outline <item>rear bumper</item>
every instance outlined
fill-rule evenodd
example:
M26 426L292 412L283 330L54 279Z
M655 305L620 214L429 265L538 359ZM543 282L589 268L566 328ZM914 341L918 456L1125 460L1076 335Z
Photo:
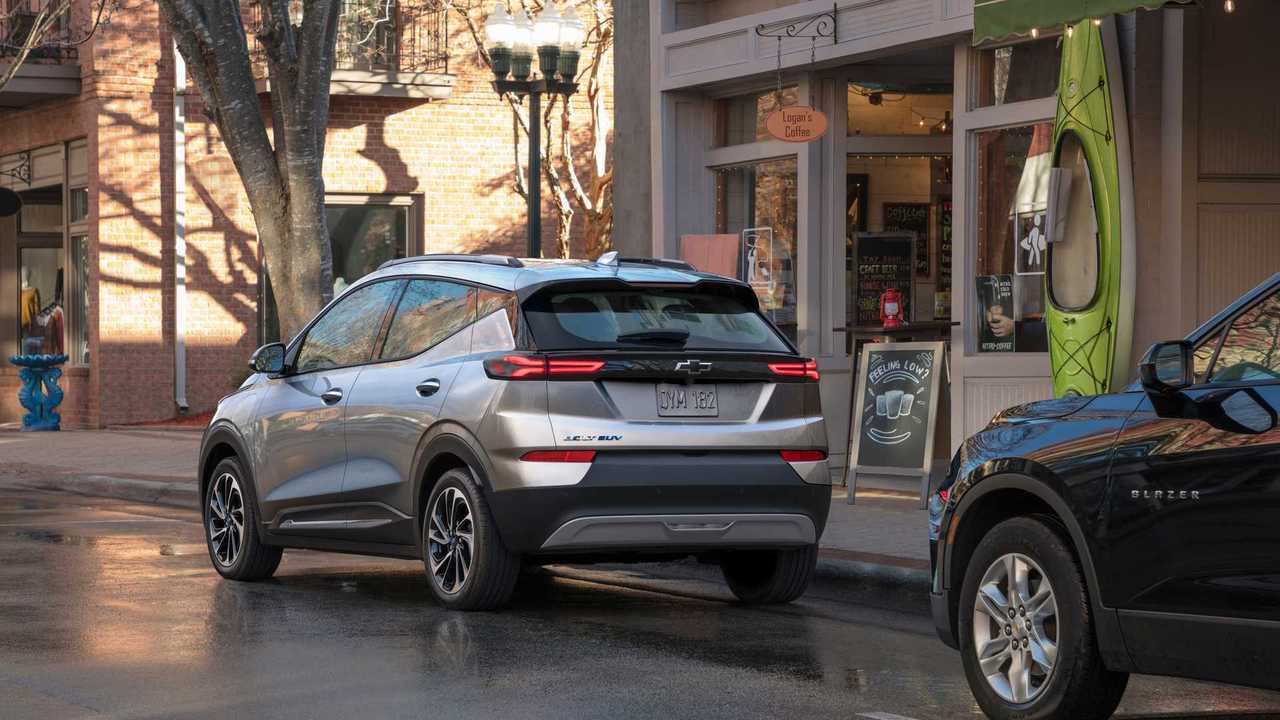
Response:
M570 486L502 490L490 493L489 500L501 537L510 550L522 554L605 554L625 552L656 555L721 549L800 546L815 543L824 529L830 505L830 486L805 483L791 466L774 453L738 453L617 452L600 454L580 483Z

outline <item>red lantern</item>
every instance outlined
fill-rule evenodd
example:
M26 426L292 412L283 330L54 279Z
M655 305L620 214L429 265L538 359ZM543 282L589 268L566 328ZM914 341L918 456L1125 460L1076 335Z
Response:
M897 289L890 287L880 295L880 316L883 328L887 330L901 328L906 321L903 303L903 296Z

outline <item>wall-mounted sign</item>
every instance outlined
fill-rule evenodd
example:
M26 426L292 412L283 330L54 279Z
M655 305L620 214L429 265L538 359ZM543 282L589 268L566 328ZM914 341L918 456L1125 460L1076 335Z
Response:
M828 121L824 113L810 106L798 105L781 107L766 118L766 130L774 138L788 142L801 143L810 142L821 138L828 130Z

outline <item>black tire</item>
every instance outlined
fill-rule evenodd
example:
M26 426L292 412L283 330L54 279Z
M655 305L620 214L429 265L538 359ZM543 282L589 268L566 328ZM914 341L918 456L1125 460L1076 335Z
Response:
M493 609L504 605L511 596L521 569L520 557L508 551L500 538L482 490L467 469L452 469L443 474L436 483L425 507L422 522L422 545L423 559L433 597L442 605L450 609L468 611ZM469 553L465 553L465 541L454 541L460 557L471 556L465 576L459 583L456 574L452 576L454 583L450 588L448 566L443 579L433 572L432 516L438 500L451 491L456 491L466 502L471 518L470 527L472 540ZM449 548L435 543L437 549ZM447 556L447 549L440 555Z
M1107 670L1100 655L1084 577L1062 527L1053 518L1017 517L998 524L985 535L969 560L959 604L959 638L964 670L973 695L984 712L994 720L1101 720L1111 717L1123 696L1129 674ZM1039 578L1048 579L1056 605L1056 614L1036 632L1057 635L1056 657L1048 674L1037 664L1041 684L1026 702L1016 703L1001 696L984 675L975 645L975 604L985 575L997 561L1011 554L1030 559L1034 566L1027 574L1036 577L1036 588L1043 587ZM1010 631L993 623L982 630L985 639L995 642L1002 631L1007 637Z
M271 578L281 562L283 548L266 544L261 540L259 516L255 493L237 458L229 457L219 462L213 471L202 498L202 517L207 549L214 568L224 578L240 581L254 581ZM243 528L242 534L236 534L238 545L233 558L215 542L212 529L223 523L215 516L211 499L219 489L231 484L224 481L229 476L239 494L238 513L233 499L230 515L239 519Z
M751 604L778 604L790 602L800 597L806 591L816 565L818 547L814 544L796 549L731 551L723 554L720 560L721 570L731 590L740 601Z

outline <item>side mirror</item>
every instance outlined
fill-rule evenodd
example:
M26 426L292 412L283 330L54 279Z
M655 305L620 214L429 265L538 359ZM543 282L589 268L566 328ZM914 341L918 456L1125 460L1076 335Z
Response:
M275 375L283 372L286 349L283 344L278 342L265 345L257 349L252 355L249 361L249 368L255 372Z
M1193 364L1191 343L1185 340L1179 340L1157 343L1151 347L1140 363L1139 371L1142 388L1148 392L1165 395L1174 393L1193 384Z

